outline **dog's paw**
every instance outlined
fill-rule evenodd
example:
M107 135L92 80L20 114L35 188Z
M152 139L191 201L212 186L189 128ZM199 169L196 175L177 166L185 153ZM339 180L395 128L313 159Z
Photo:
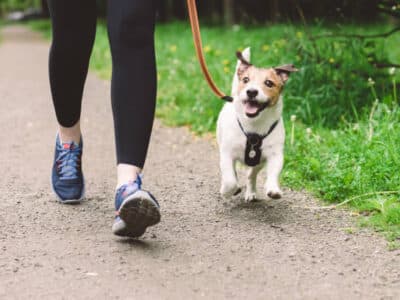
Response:
M278 188L274 188L276 189L267 189L267 196L273 199L280 199L282 196L282 191Z
M241 192L241 188L236 184L238 183L223 183L221 187L220 192L221 196L225 198L229 198L233 196L237 195Z
M245 201L248 202L252 202L257 200L257 196L255 191L252 191L246 190L245 197Z

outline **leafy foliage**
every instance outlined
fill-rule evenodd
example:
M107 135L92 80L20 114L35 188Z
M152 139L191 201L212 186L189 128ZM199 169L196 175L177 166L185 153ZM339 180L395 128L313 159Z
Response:
M38 7L40 3L40 0L0 0L0 14L2 11L17 10L23 10L27 8L34 7Z

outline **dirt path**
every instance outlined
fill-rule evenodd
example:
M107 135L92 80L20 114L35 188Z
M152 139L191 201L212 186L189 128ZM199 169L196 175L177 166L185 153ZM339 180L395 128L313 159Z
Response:
M114 148L109 95L109 84L89 75L84 102L82 123L86 142L84 160L88 201L78 206L59 205L50 191L49 180L55 132L55 119L49 93L47 74L48 44L23 28L13 27L4 30L0 53L0 170L3 175L0 179L0 299L265 299L400 299L400 251L388 252L384 239L368 231L358 231L350 235L347 229L356 227L346 211L320 211L307 208L318 204L306 195L286 190L283 200L225 206L218 202L218 161L216 148L211 141L195 138L184 129L166 128L156 121L145 177L145 186L157 195L162 205L162 224L148 231L141 241L120 239L112 235L114 174Z

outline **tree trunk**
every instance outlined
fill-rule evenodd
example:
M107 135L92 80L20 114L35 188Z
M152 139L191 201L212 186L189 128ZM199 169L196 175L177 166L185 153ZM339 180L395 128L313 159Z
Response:
M270 4L270 21L275 22L279 19L279 13L280 15L279 6L279 1L277 0L272 0Z
M41 12L44 18L45 17L49 17L49 10L47 0L41 0Z
M175 15L174 17L173 8L173 0L165 0L166 4L166 21L170 21L170 20L174 19Z
M232 26L234 23L234 0L224 0L223 2L223 6L224 22L226 26Z
M166 22L170 20L171 14L170 0L166 0L164 1L159 1L158 10L158 14L157 16L159 21L164 22Z

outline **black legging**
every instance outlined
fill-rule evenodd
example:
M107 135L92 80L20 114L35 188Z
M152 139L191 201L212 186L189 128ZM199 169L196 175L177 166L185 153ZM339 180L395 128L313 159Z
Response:
M154 30L157 0L108 0L108 31L111 48L113 65L111 95L116 143L117 162L135 165L142 168L145 161L154 118L156 91L156 70L154 44ZM71 127L79 121L80 117L83 90L96 31L96 0L48 0L53 28L53 40L50 53L49 66L50 81L53 101L58 122L65 127Z

